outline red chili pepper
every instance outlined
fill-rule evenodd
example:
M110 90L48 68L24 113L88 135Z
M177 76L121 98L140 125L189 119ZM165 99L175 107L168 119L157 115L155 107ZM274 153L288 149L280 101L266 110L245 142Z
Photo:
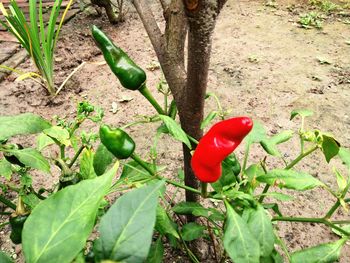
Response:
M221 175L221 163L228 155L234 151L244 138L251 130L253 126L253 123L251 119L247 117L237 117L226 120L220 122L211 127L211 128L201 139L198 144L192 157L191 164L193 170L196 176L201 182L210 183L217 181Z

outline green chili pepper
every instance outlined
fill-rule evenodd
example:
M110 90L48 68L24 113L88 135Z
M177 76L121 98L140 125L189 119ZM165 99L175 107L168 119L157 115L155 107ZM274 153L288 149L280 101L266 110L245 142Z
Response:
M143 87L146 81L146 75L143 69L142 69L134 63L122 49L114 45L114 43L99 29L95 25L92 28L92 35L98 46L101 50L107 63L110 67L113 73L117 76L123 87L130 90L138 90Z
M20 244L22 240L22 232L24 224L29 215L29 212L27 212L24 206L21 195L20 197L19 195L17 202L16 211L10 217L9 222L12 230L11 231L10 237L11 241L15 244Z
M123 130L118 128L114 129L111 128L107 125L102 125L99 132L101 141L106 148L116 157L119 159L126 159L132 155L135 149L135 143L131 137L124 131Z
M22 234L23 226L25 222L29 215L14 215L16 216L11 216L9 221L10 223L11 228L12 228L10 236L11 241L15 244L20 244L22 240Z

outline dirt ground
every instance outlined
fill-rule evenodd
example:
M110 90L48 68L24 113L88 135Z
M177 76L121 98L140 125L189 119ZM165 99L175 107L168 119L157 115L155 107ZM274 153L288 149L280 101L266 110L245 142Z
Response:
M315 112L314 116L307 121L307 127L331 132L344 147L350 148L350 45L345 41L350 41L350 15L333 15L326 17L321 30L301 28L297 22L300 14L310 12L310 6L302 5L294 0L273 2L229 0L219 17L214 36L208 90L217 94L225 108L232 109L231 115L248 115L264 124L269 135L287 129L298 129L299 121L289 121L290 113L293 109L307 108ZM30 80L22 82L14 82L16 76L12 74L0 84L0 113L6 115L30 112L39 114L49 119L55 115L73 117L77 103L85 99L105 110L105 122L116 126L120 126L129 122L137 115L145 115L155 113L140 94L122 89L116 78L106 65L87 64L70 80L60 94L51 103L40 86ZM58 44L56 60L56 82L58 86L72 70L84 61L93 62L102 61L102 56L90 37L90 26L94 24L102 28L122 48L144 68L156 61L156 57L142 24L134 10L130 8L125 22L116 26L110 25L105 17L97 17L93 10L79 14L71 22L64 26ZM338 239L326 227L317 225L293 223L278 223L279 233L291 251ZM334 201L328 193L319 189L296 194L296 202L287 202L279 208L285 215L306 216L322 216ZM323 157L317 153L309 158L308 166L302 163L296 167L311 173L335 188L336 182L331 169L336 162L326 165ZM181 144L164 140L160 147L162 164L168 165L169 174L175 173L181 165ZM156 125L135 126L129 130L137 142L137 151L142 155L147 156L149 143L155 131ZM162 100L162 94L156 94L156 85L161 77L160 69L152 71L147 70L148 85L154 92L157 99ZM20 254L20 247L11 247L8 238L8 229L1 230L0 249L8 251L13 254ZM293 147L281 148L290 159L297 155L298 143L295 139ZM350 246L346 245L342 251L340 263L350 262ZM335 218L350 219L350 213L340 209ZM29 60L20 66L23 71L35 70ZM261 157L261 150L257 145L251 154L254 159ZM184 260L169 256L165 262L179 262ZM40 183L45 184L47 177L35 178ZM112 113L112 103L117 105L118 113ZM214 102L208 101L208 111L214 107ZM242 158L243 146L237 152ZM126 98L133 98L127 102L121 102ZM87 128L97 129L91 124ZM161 15L158 11L157 16L160 20ZM274 159L267 163L273 165Z

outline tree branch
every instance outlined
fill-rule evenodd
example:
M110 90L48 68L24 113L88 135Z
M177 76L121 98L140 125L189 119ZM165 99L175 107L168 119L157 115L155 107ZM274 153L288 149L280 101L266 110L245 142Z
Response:
M149 37L154 48L164 74L177 105L181 102L182 93L185 88L186 80L186 73L184 63L184 45L186 34L186 26L187 22L181 0L172 0L169 6L166 23L165 36L163 36L159 28L152 12L148 4L143 0L133 0L133 3L141 19Z
M140 17L149 37L156 53L158 58L164 55L164 39L161 31L149 6L149 4L145 3L145 0L133 0L133 3Z

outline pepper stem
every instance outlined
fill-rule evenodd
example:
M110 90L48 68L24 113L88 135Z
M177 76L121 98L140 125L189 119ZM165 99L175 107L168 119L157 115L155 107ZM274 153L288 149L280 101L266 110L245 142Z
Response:
M208 196L207 187L208 183L202 182L201 183L201 195L204 199L205 198Z
M25 208L24 203L23 203L21 195L19 195L18 198L16 210L16 215L18 216L27 214L27 212Z
M198 190L187 186L160 176L158 175L156 171L155 171L145 162L136 154L134 153L129 157L131 158L143 167L150 175L154 176L158 179L160 180L164 180L169 184L171 184L180 188L193 192L197 194L198 194L202 193Z
M139 90L142 95L149 101L159 114L166 115L166 114L163 109L158 103L151 93L150 91L145 84L144 84Z

